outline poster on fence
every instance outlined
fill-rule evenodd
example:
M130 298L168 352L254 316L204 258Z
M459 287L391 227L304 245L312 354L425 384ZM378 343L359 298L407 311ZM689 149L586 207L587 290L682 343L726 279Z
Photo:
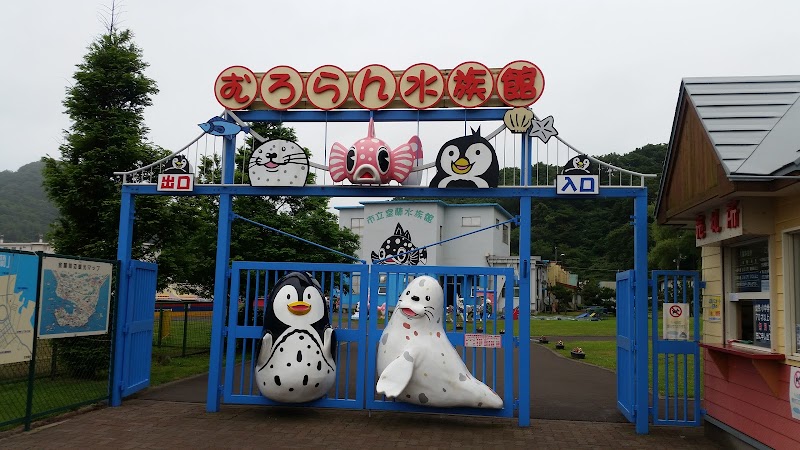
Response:
M40 288L39 337L43 339L104 334L108 331L110 307L112 268L112 263L43 256L42 265L41 290Z
M38 275L38 255L7 252L0 252L0 365L29 361L31 357L34 336L33 327L35 316L36 294L36 282Z

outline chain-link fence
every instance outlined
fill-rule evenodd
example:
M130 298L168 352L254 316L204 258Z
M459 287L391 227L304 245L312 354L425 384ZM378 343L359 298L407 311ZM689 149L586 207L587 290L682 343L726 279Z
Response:
M209 352L211 340L212 310L213 302L201 301L181 301L179 302L157 302L154 317L153 350L154 358L177 357Z
M119 265L112 261L1 250L0 255L0 430L22 424L28 429L32 421L93 403L107 401L109 394L114 316ZM98 302L85 301L96 294ZM89 328L94 330L84 333L76 331Z

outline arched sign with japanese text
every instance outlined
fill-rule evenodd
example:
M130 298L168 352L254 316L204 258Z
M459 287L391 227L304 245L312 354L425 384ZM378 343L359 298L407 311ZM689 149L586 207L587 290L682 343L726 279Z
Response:
M480 107L528 107L541 97L545 84L544 77L540 69L531 61L517 60L506 65L501 69L491 69L479 62L464 62L451 69L441 70L431 64L418 63L400 71L391 69L379 64L370 64L355 72L347 72L334 65L323 65L310 72L300 72L289 66L276 66L263 73L256 73L243 66L232 66L220 73L215 83L215 95L220 104L229 110L258 109L287 110L294 108L314 108L324 110L361 108L371 110L405 108L418 109L445 107L475 108Z

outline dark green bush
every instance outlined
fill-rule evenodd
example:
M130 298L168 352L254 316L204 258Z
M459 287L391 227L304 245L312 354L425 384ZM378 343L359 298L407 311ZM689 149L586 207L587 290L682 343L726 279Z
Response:
M69 377L85 379L97 379L107 374L110 362L110 344L108 335L86 336L58 339L58 347L57 351L59 366Z

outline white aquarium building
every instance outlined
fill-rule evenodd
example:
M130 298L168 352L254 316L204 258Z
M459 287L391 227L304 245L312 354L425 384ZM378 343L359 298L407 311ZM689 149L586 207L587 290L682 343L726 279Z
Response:
M519 257L511 256L510 247L511 226L507 222L514 217L497 203L467 204L449 204L439 200L418 200L414 201L365 201L356 206L337 206L340 226L351 230L361 238L358 257L372 264L490 267L513 267L518 275ZM540 294L539 272L532 263L531 303L534 309ZM380 285L378 292L387 297L378 301L386 301L390 309L394 293L390 282L386 287ZM468 298L475 290L457 287L460 296ZM497 286L495 291L512 293L511 288L504 290L504 286ZM358 293L357 280L353 280L354 291ZM402 254L423 247L420 251ZM484 286L494 290L496 286Z

